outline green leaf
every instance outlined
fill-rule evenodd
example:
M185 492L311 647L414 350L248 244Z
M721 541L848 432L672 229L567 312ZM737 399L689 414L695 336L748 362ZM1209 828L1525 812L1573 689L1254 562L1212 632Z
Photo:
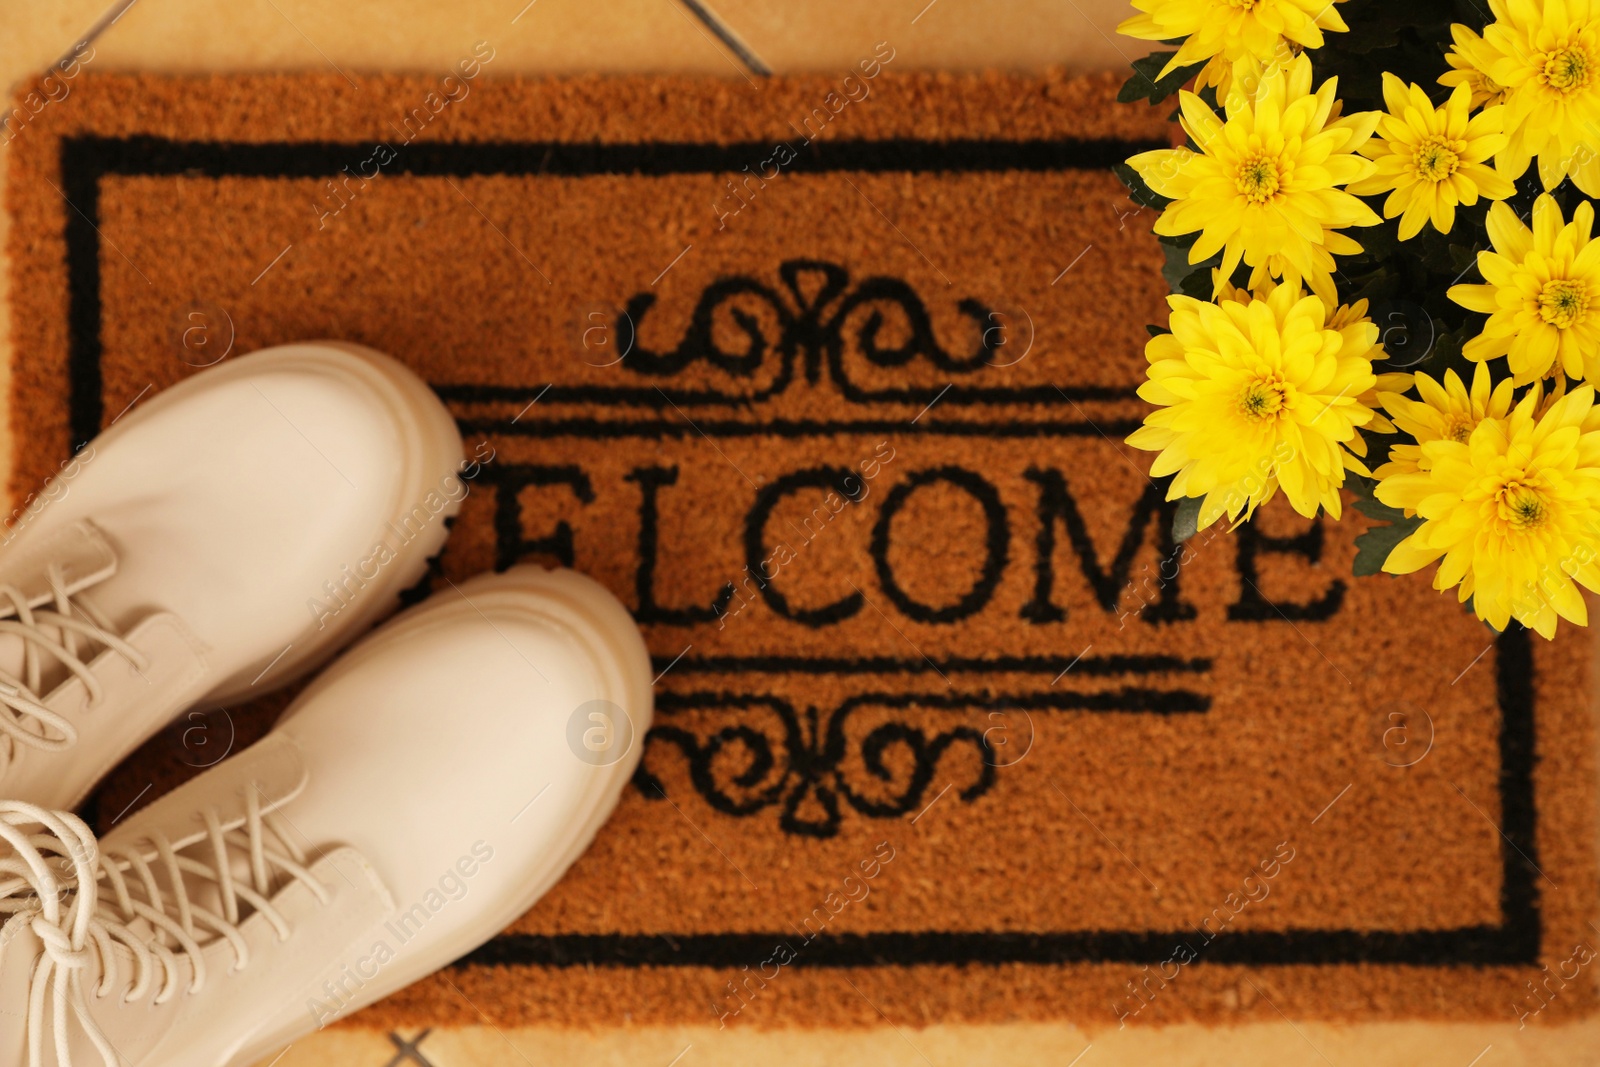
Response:
M1219 257L1189 267L1189 271L1182 279L1181 284L1174 286L1174 291L1206 303L1213 299L1212 267L1217 266L1220 258L1220 253Z
M1201 506L1204 498L1200 497L1187 497L1179 500L1174 515L1172 532L1174 541L1180 544L1197 534Z
M1162 269L1163 276L1171 290L1175 292L1182 292L1184 279L1199 269L1200 265L1191 265L1188 261L1188 248L1162 243L1165 259Z
M1355 502L1356 508L1369 518L1380 521L1392 523L1404 521L1407 517L1403 510L1391 507L1374 498L1358 496Z
M1450 265L1452 270L1459 276L1465 275L1470 267L1476 265L1477 249L1467 247L1457 244L1452 244L1449 249L1451 260Z
M1176 52L1155 52L1131 63L1134 73L1124 84L1118 94L1118 101L1124 103L1146 100L1154 106L1178 91L1205 64L1201 63L1177 68L1163 77L1159 74Z
M1353 564L1353 573L1359 577L1381 573L1383 565L1394 548L1421 525L1423 520L1419 517L1402 518L1397 522L1373 526L1355 539L1358 552Z
M1373 479L1354 471L1347 471L1345 485L1352 490L1359 499L1369 500L1373 498L1377 482Z
M1135 204L1152 209L1158 212L1164 209L1171 201L1155 192L1146 184L1141 176L1128 163L1115 163L1112 167L1113 171L1129 190L1129 197Z

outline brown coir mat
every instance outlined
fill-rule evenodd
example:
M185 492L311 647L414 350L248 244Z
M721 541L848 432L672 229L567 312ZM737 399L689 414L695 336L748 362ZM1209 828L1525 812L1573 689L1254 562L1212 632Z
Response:
M361 1016L368 1023L863 1025L1057 1018L1097 1027L1308 1018L1568 1019L1594 1010L1595 806L1589 638L1495 637L1416 578L1350 580L1356 518L1310 524L1274 504L1250 527L1172 548L1169 509L1122 437L1136 424L1145 322L1163 320L1162 253L1108 165L1168 135L1161 113L1114 106L1112 79L915 76L895 70L891 48L856 75L744 83L670 78L528 82L432 77L84 78L15 132L11 177L17 493L37 492L71 449L139 399L228 354L305 338L344 338L397 354L437 386L482 465L430 585L526 559L569 564L598 577L635 611L658 663L658 711L639 773L590 852L540 905L484 949ZM96 802L101 824L263 731L275 706L180 721L121 769Z

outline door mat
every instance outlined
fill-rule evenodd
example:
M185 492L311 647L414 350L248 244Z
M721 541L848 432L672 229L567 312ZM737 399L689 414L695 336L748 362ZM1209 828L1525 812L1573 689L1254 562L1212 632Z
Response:
M1160 249L1108 165L1168 137L1163 114L1112 105L1115 79L915 76L897 71L886 45L850 75L746 83L667 78L494 83L467 49L459 70L434 77L86 78L14 134L11 185L18 500L63 485L70 450L141 399L230 354L303 338L342 338L392 352L430 379L457 416L476 464L449 546L415 597L522 559L573 565L609 585L637 614L656 660L658 709L638 775L594 846L540 905L480 951L357 1017L371 1026L677 1024L832 1026L1059 1018L1094 1027L1306 1018L1567 1019L1594 1011L1595 798L1589 638L1491 634L1419 577L1351 582L1355 518L1333 528L1270 505L1253 525L1173 546L1170 508L1123 437L1137 424L1145 323L1164 321ZM121 768L89 808L100 827L261 733L287 698L180 720ZM335 610L333 590L295 591L312 611Z

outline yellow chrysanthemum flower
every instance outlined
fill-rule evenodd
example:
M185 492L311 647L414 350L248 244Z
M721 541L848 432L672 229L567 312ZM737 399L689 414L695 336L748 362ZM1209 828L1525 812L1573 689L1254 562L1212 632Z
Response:
M1578 206L1570 223L1565 223L1555 199L1545 193L1535 202L1531 231L1505 203L1494 203L1487 216L1487 231L1495 250L1478 253L1477 264L1487 284L1458 284L1447 290L1450 299L1471 310L1490 314L1482 332L1465 344L1463 354L1478 362L1505 355L1515 382L1520 386L1551 373L1558 367L1572 378L1600 380L1600 241L1590 237L1595 211L1587 200Z
M1392 73L1383 73L1383 92L1387 113L1379 120L1378 136L1361 148L1362 153L1377 162L1377 172L1346 187L1348 192L1361 196L1390 192L1382 210L1385 218L1401 217L1399 235L1402 240L1415 236L1429 219L1441 234L1452 230L1456 204L1475 205L1480 195L1491 200L1504 200L1516 192L1513 183L1486 164L1509 140L1501 131L1503 108L1493 107L1469 118L1471 90L1460 84L1437 110L1419 85L1408 86Z
M1484 69L1495 60L1496 53L1484 43L1483 39L1466 26L1455 24L1451 28L1454 45L1446 55L1446 62L1452 69L1438 77L1439 84L1451 87L1466 85L1471 93L1470 105L1472 109L1494 106L1503 102L1506 89L1484 74Z
M1368 469L1347 449L1374 412L1356 399L1376 383L1370 360L1378 337L1377 327L1366 320L1331 329L1325 303L1297 286L1281 285L1248 301L1233 298L1209 304L1181 295L1169 296L1171 333L1152 337L1146 348L1150 378L1139 388L1139 396L1158 407L1127 440L1134 447L1158 452L1151 475L1175 474L1167 498L1203 497L1198 524L1202 530L1223 516L1247 518L1281 488L1297 512L1312 517L1320 505L1336 518L1340 513L1340 491L1347 469L1366 474Z
M1600 7L1595 0L1489 0L1496 20L1484 29L1481 71L1490 81L1505 88L1507 147L1495 156L1496 169L1512 180L1521 177L1535 157L1544 189L1554 189L1567 176L1588 196L1600 196L1600 156L1597 152L1596 123L1600 121Z
M1188 255L1197 264L1221 252L1223 276L1230 276L1241 260L1263 274L1280 277L1297 288L1303 283L1331 303L1336 299L1331 253L1359 252L1361 246L1331 230L1375 224L1380 220L1365 204L1339 187L1372 174L1377 165L1355 153L1371 137L1380 116L1376 111L1339 118L1335 78L1311 92L1311 62L1303 54L1286 67L1267 71L1253 97L1236 94L1227 105L1225 122L1192 92L1180 93L1183 126L1200 151L1181 148L1140 153L1128 161L1152 190L1174 202L1167 206L1153 228L1158 235L1200 234Z
M1555 634L1559 617L1584 626L1588 615L1578 584L1600 592L1600 565L1596 561L1596 534L1600 529L1600 411L1594 408L1594 390L1586 384L1541 410L1541 387L1535 387L1505 418L1483 417L1465 442L1439 437L1420 446L1428 469L1394 475L1380 482L1375 494L1383 503L1421 515L1424 523L1394 548L1383 567L1388 573L1407 574L1439 561L1432 585L1440 591L1457 585L1461 602L1471 598L1476 615L1501 631L1514 618L1549 639Z
M1235 61L1248 56L1268 65L1281 62L1302 48L1318 48L1324 44L1323 31L1345 32L1348 28L1333 6L1341 0L1253 0L1245 4L1235 0L1133 0L1133 6L1142 13L1120 23L1117 31L1129 36L1151 41L1185 40L1160 74L1209 60L1197 79L1196 90L1216 84L1220 100L1226 97Z
M1332 302L1337 295L1332 275L1336 269L1334 255L1356 255L1363 250L1359 243L1339 232L1324 227L1320 245L1311 246L1312 271L1308 274L1301 271L1299 262L1279 253L1270 253L1252 268L1248 283L1253 289L1275 279L1281 279L1284 283L1309 288L1326 301Z
M1385 393L1403 393L1412 387L1413 374L1409 372L1385 372L1376 374L1375 384L1356 399L1363 405L1373 410L1373 417L1363 428L1373 432L1388 434L1395 433L1397 428L1382 409L1381 396ZM1348 446L1351 451L1364 459L1367 454L1364 441L1358 437L1359 446L1354 442ZM1375 346L1372 359L1375 363L1384 356L1381 344ZM1366 301L1359 301L1351 310L1359 310L1364 314ZM1330 319L1330 328L1339 328ZM1371 321L1363 317L1360 321Z
M1403 393L1411 388L1413 375L1409 372L1386 372L1377 374L1375 384L1358 397L1358 402L1372 410L1372 419L1363 427L1370 431L1387 434L1395 432L1395 427L1380 409L1379 394L1383 392ZM1371 322L1368 313L1368 300L1362 299L1351 305L1335 305L1324 301L1327 312L1326 328L1342 333ZM1213 278L1217 302L1230 301L1244 303L1264 298L1278 287L1278 283L1268 279L1251 289L1234 286L1213 267ZM1367 456L1364 438L1358 435L1345 446L1359 457ZM1373 344L1367 356L1374 364L1388 357L1381 343Z
M1508 378L1493 386L1486 363L1478 363L1474 369L1470 391L1455 370L1446 370L1442 384L1425 374L1415 374L1413 383L1420 399L1412 399L1403 395L1404 389L1379 389L1377 400L1391 417L1395 426L1415 439L1416 444L1396 444L1391 446L1389 460L1373 472L1380 481L1398 474L1409 474L1428 469L1430 461L1424 454L1423 446L1432 441L1466 442L1479 423L1487 418L1504 419L1510 410L1513 398L1513 382Z

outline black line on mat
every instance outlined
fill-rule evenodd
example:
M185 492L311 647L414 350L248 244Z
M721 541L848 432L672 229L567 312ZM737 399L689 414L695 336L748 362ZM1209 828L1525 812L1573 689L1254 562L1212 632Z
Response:
M69 428L74 443L87 442L100 432L103 413L101 357L98 198L100 179L106 175L296 178L333 176L366 157L373 146L366 142L269 142L179 141L147 136L115 137L63 137L60 154L64 190L78 212L68 210L65 228L69 284ZM776 142L718 144L682 142L586 143L556 142L424 142L405 143L386 170L416 176L544 175L556 176L641 175L735 172L770 155ZM837 171L943 173L1104 169L1135 152L1166 145L1155 142L1070 139L1060 140L830 140L825 148L815 140L800 148L790 169L799 172Z
M1299 930L1222 932L1200 950L1200 959L1220 963L1283 964L1507 965L1536 963L1542 947L1542 927L1537 877L1533 650L1526 630L1514 627L1496 641L1503 883L1501 924L1414 931ZM71 440L84 443L99 433L104 413L98 218L99 184L103 175L184 175L295 178L333 175L367 149L366 144L185 142L146 137L118 138L63 138L60 154L63 191L74 208L63 208L67 266L69 351L66 375ZM1116 962L1161 962L1189 932L1114 931L967 932L925 931L816 936L798 949L795 966L863 967L888 965ZM399 172L417 175L648 175L736 171L773 146L666 143L429 143L409 144L393 164ZM1136 151L1161 145L1106 141L831 141L823 152L811 144L797 165L801 170L905 172L1045 171L1107 167ZM660 935L502 935L461 960L459 965L740 967L767 957L778 943L797 939L792 931L750 934L673 933L670 944ZM674 425L575 420L538 429L493 420L463 420L463 426L542 434L557 430L601 436L678 432ZM1128 432L1122 424L1095 427L1087 423L984 426L973 423L935 424L937 433L1020 436ZM848 433L874 428L874 423L794 424L725 426L727 434Z
M941 672L1020 673L1044 673L1053 677L1069 671L1075 676L1098 676L1122 674L1151 674L1168 672L1207 673L1213 668L1210 658L1183 658L1165 655L1116 655L1093 657L1013 656L981 657L949 657L933 660L917 657L874 657L848 658L773 656L743 657L729 655L654 659L657 671L675 662L674 672L729 673L765 672L772 673L877 674Z
M1487 966L1537 963L1541 950L1542 934L1535 841L1533 648L1526 629L1516 626L1496 641L1496 684L1502 720L1500 734L1502 829L1510 844L1502 846L1502 922L1435 930L1377 931L1301 929L1280 931L1220 931L1209 938L1201 931L897 931L804 937L792 929L760 933L722 933L502 935L458 961L457 966L623 967L666 966L737 969L767 960L781 943L795 952L791 966L828 968L920 965L1121 963L1142 964L1167 961L1181 944L1193 949L1199 962L1268 965L1364 963L1415 966Z

